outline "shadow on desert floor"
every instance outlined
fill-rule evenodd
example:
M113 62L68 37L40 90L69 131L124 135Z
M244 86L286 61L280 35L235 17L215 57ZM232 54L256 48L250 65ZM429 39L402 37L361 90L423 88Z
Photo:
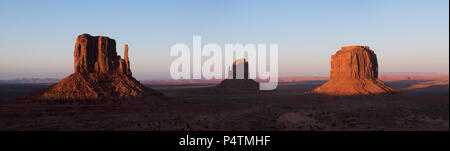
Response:
M107 101L93 104L74 103L70 104L66 103L17 103L25 100L3 101L0 105L0 130L268 130L391 130L448 130L449 116L448 85L439 85L407 89L416 84L422 84L430 81L419 81L408 80L387 82L390 86L403 91L399 94L362 97L333 97L309 95L304 94L327 81L311 81L280 83L277 90L265 92L225 92L214 88L214 84L162 85L149 85L154 89L164 94L168 98L146 97L134 100L111 102ZM3 97L13 93L18 97L25 96L30 92L46 86L26 85L0 85L0 91Z

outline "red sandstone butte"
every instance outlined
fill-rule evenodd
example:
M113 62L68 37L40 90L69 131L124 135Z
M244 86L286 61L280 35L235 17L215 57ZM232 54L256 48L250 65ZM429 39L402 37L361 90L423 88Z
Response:
M255 80L251 79L248 78L249 70L248 62L244 59L239 59L235 61L234 61L228 75L230 79L226 79L221 82L221 83L217 85L218 88L230 90L239 90L237 91L244 90L250 90L252 91L259 90L259 85ZM239 71L242 70L243 68L243 71Z
M343 46L336 54L331 57L331 63L330 80L326 83L319 87L313 90L312 93L318 94L331 95L369 95L376 94L389 93L396 92L396 90L387 85L378 79L378 67L377 58L373 50L372 50L367 46Z
M75 73L63 79L58 83L49 87L46 91L39 94L38 99L45 100L81 100L104 99L121 99L138 97L143 96L144 92L149 90L154 91L153 89L147 88L134 78L132 75L128 58L128 45L125 45L125 50L124 59L117 55L116 48L116 43L114 39L102 36L92 36L88 34L83 34L78 36L75 44L74 57L74 67Z

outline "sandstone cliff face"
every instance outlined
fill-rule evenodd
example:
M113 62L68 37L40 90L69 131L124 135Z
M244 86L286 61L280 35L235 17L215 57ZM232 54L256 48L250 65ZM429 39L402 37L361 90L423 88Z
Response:
M330 95L367 95L385 93L391 93L396 91L378 79L378 65L377 58L374 52L367 46L345 46L334 55L331 58L331 64L330 79L327 83L313 90L312 93Z
M234 60L232 67L230 68L229 75L228 75L230 79L226 79L221 82L221 83L217 85L217 87L223 89L240 91L245 90L249 90L254 91L259 90L259 83L258 83L252 79L248 79L249 71L248 62L244 59L239 59L235 61Z
M249 66L247 60L243 58L242 58L234 61L233 64L228 73L229 73L228 77L230 78L228 79L248 79L248 71L249 73L248 66Z
M377 58L375 54L369 47L365 46L348 46L344 47L331 57L331 64L330 79L357 79L361 78L366 79L376 79L378 76L378 67Z
M156 92L144 86L132 76L129 64L128 55L128 45L125 45L125 58L123 59L117 55L116 48L116 44L115 40L101 36L93 36L86 34L78 36L75 44L74 57L74 67L75 73L63 79L58 83L50 87L43 93L39 94L38 98L45 100L75 100L110 99L122 99L143 96L144 92L147 91Z
M128 59L128 45L125 46L125 59L123 59L117 55L116 48L116 41L107 37L99 36L94 37L87 34L83 34L78 37L75 44L74 58L75 73L101 73L103 74L116 72L117 71L123 74L131 75Z

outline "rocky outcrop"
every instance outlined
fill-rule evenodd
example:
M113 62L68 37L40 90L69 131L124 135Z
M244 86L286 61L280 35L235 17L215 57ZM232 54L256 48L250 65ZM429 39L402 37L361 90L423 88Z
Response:
M116 48L116 43L114 39L102 36L92 36L88 34L82 34L76 39L74 54L74 67L75 73L63 79L58 83L50 87L44 92L39 94L38 98L45 100L81 100L104 99L118 99L131 98L143 96L146 91L157 92L144 86L131 75L130 64L128 58L128 45L125 45L125 50L124 59L117 55Z
M377 58L373 50L372 50L367 46L345 46L334 55L331 58L331 63L330 80L326 83L319 87L313 90L312 93L330 95L367 95L384 93L388 93L397 92L395 90L378 79L378 65Z
M218 88L230 90L235 90L239 91L244 90L250 90L254 91L259 90L259 84L255 80L251 79L248 78L249 70L248 62L244 59L239 59L235 61L234 61L232 66L229 71L229 79L224 79L221 83L217 85Z
M248 67L249 69L248 63L245 58L241 58L234 61L231 68L230 69L228 73L229 73L228 77L231 79L248 79L248 71L249 73Z
M259 90L259 83L251 79L224 79L221 83L217 85L217 87L223 89L239 91L246 90L250 90L255 91Z
M116 44L115 40L102 36L91 36L87 34L83 34L78 37L75 44L74 59L75 73L99 73L104 74L118 72L127 75L131 75L128 59L128 45L125 45L125 59L123 59L117 55L116 48Z

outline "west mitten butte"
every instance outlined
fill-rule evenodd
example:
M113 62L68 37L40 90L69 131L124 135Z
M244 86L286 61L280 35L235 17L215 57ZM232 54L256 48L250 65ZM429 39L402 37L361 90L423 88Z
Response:
M88 34L82 34L76 39L74 54L74 67L75 73L63 79L58 83L49 87L46 91L39 94L38 99L45 100L81 100L104 99L119 99L143 96L145 91L154 91L153 89L147 88L133 77L130 69L128 57L128 45L125 45L125 50L124 59L117 55L116 48L116 43L114 39L102 36L92 36Z

